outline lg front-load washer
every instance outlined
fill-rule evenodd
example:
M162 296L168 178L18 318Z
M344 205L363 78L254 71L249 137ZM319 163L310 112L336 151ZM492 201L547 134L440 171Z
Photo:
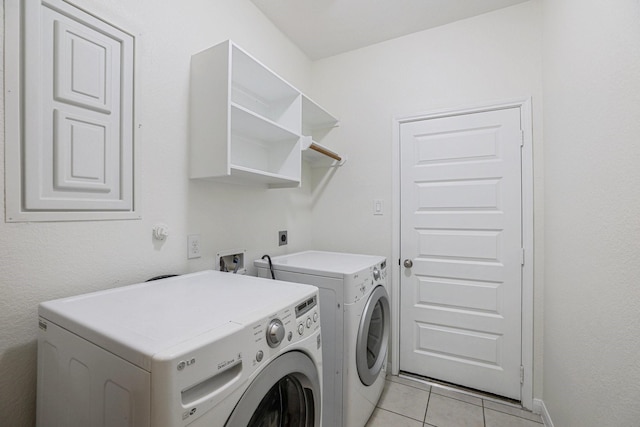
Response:
M278 426L321 427L322 362L318 292L316 287L211 271L197 273L42 303L39 307L37 422L38 427L58 426L107 427L215 427Z
M276 279L313 285L319 288L323 343L323 427L363 427L375 408L384 387L390 324L390 308L386 285L387 272L385 257L318 251L306 251L271 258L271 269L268 260L254 260L259 276L270 278L272 270Z

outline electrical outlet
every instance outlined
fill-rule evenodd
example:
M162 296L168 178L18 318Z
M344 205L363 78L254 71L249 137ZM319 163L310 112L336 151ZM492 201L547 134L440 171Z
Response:
M288 237L287 232L286 230L282 231L279 231L279 246L287 245L288 241Z
M201 248L200 235L188 235L188 259L193 259L201 257Z

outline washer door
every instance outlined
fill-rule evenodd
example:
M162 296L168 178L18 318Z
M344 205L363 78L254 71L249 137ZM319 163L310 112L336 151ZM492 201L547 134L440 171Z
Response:
M311 359L304 353L297 351L293 351L280 356L263 369L245 392L225 425L227 427L320 427L320 381L316 367Z
M358 330L356 348L356 363L357 371L361 381L364 385L369 386L375 382L386 361L390 323L390 308L388 295L384 286L378 285L371 293L366 303L361 319Z

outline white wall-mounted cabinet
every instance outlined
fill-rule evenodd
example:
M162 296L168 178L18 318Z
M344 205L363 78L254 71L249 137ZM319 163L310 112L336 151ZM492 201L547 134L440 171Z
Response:
M338 121L292 86L232 42L228 40L192 56L191 64L190 133L190 178L211 179L234 183L255 183L275 187L295 187L300 185L304 136L322 124L330 123L332 128Z

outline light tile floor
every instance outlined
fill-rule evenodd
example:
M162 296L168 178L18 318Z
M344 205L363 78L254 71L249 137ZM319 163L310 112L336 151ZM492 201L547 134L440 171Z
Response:
M365 427L503 427L544 427L541 417L508 402L500 403L493 399L489 399L463 393L449 389L430 385L396 376L388 376L383 393L374 412Z

